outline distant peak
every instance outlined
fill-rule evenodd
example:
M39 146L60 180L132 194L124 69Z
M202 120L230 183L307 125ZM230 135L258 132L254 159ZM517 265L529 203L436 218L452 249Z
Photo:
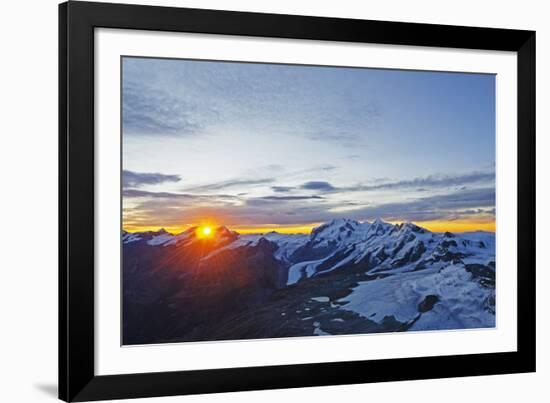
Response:
M338 219L334 219L324 225L329 226L336 226L348 224L355 226L359 224L359 222L355 220L346 218L336 218Z
M223 226L219 226L216 228L216 232L222 232L220 233L230 232L234 232L232 231L225 226L221 225Z
M225 226L222 225L222 226L217 227L215 231L218 235L224 236L235 235L239 235L239 233L235 231L229 229Z
M429 231L424 228L419 226L409 221L398 224L397 223L396 227L401 230L410 231L417 233L425 233Z
M389 224L383 220L379 217L375 219L372 223L372 225L380 225Z
M196 231L198 227L196 226L192 226L194 227L190 227L183 231L179 234L178 235L188 234L192 234L192 233L196 232Z
M345 218L336 218L319 226L315 228L314 227L314 231L321 231L328 228L340 227L341 226L350 226L354 227L360 224L356 221L351 219Z
M385 221L384 221L380 218L376 218L371 224L368 228L368 230L369 234L373 234L382 235L395 228L393 225Z
M348 236L355 232L360 225L358 221L346 218L338 218L330 221L317 227L312 230L310 235L311 239L316 239L329 237Z

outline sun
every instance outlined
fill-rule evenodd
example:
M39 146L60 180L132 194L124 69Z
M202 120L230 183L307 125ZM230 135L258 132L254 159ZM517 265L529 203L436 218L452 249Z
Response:
M212 227L208 226L202 226L197 229L197 237L203 239L212 237L213 233L214 233Z

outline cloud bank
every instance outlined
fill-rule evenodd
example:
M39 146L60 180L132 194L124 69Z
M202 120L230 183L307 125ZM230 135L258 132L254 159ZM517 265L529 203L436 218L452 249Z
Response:
M145 185L156 185L168 182L177 182L181 180L181 177L178 175L169 175L158 173L143 173L135 172L127 170L122 170L122 184L123 188L137 188L141 187Z

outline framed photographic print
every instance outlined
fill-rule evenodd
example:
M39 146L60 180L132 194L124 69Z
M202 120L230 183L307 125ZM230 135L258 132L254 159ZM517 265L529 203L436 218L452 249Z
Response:
M535 371L535 32L527 31L98 3L70 2L60 5L60 89L59 398L78 401L525 372Z

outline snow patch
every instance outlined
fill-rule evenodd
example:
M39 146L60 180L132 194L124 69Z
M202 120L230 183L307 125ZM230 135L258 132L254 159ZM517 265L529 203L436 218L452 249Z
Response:
M165 234L154 236L149 240L147 242L148 245L155 246L161 245L169 241L174 237L172 234L166 233Z
M330 300L330 298L326 296L322 296L318 297L312 297L311 300L319 302L329 302Z
M366 318L381 323L385 317L392 316L401 323L409 323L418 318L411 329L434 329L457 328L495 327L495 316L487 307L487 302L490 298L494 298L494 289L485 288L477 282L472 280L472 275L461 265L451 265L439 270L432 269L418 272L402 273L379 279L360 283L350 294L338 302L349 302L339 308L355 312ZM417 306L429 295L435 295L440 299L431 310L421 315Z

